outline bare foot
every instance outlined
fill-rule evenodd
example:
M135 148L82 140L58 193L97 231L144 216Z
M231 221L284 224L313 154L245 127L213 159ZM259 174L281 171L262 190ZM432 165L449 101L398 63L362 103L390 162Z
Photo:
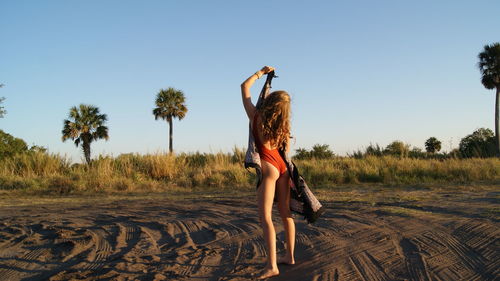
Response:
M279 270L277 269L265 268L261 275L256 279L258 279L260 280L268 278L279 275Z
M286 256L278 259L278 264L282 264L293 265L295 264L295 260L293 258Z

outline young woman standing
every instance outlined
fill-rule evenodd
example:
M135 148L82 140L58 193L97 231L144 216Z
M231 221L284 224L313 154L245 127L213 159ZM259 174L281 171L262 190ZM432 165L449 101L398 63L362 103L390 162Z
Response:
M252 102L250 90L255 81L264 75L274 70L273 66L265 66L245 80L241 85L241 90L244 107L251 124L252 131L260 158L262 171L262 181L257 190L258 204L258 212L262 227L267 250L267 264L259 279L263 279L279 275L278 263L276 253L276 235L272 219L272 210L275 192L277 196L279 212L284 225L286 235L286 255L278 262L286 264L294 264L295 226L290 210L290 191L289 178L286 165L278 150L289 151L290 133L290 97L286 91L276 91L271 93L264 100L261 107L257 109Z

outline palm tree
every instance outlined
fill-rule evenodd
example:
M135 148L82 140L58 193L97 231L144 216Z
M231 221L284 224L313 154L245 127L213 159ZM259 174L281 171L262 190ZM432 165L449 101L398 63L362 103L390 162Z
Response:
M497 42L490 45L485 45L483 52L479 53L478 57L479 61L478 66L481 72L482 76L481 81L485 88L490 89L496 89L495 119L495 136L497 152L497 156L500 156L500 131L499 133L500 121L499 117L500 111L500 43Z
M429 153L433 153L437 152L441 150L441 141L434 137L430 137L430 138L426 140L425 145L426 151Z
M173 151L173 118L178 118L180 121L184 118L188 110L185 104L185 97L183 92L174 88L170 87L166 90L162 89L158 92L155 103L157 107L153 109L153 113L156 121L159 118L163 119L167 121L169 125L169 150L171 154Z
M90 145L93 141L104 138L104 139L108 140L108 128L104 124L107 119L106 114L100 114L97 107L90 105L80 104L79 107L74 106L70 109L69 118L64 120L64 127L62 131L62 140L63 142L71 138L77 147L81 144L87 164L91 163L90 154Z

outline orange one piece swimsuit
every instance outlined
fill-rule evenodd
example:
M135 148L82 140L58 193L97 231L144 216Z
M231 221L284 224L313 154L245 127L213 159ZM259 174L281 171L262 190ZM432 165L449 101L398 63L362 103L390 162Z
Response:
M280 154L278 150L279 149L270 149L266 148L260 140L257 132L255 127L256 123L257 112L254 116L252 132L255 140L260 157L260 159L265 161L269 163L274 166L278 170L280 175L281 175L287 171L287 167Z

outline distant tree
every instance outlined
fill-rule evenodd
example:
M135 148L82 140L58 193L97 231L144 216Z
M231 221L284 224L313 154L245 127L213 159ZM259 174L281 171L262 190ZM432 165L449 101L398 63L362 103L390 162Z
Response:
M429 153L435 153L441 150L441 141L434 137L430 137L430 138L426 140L425 145L426 151Z
M495 137L493 131L490 129L485 128L481 128L461 139L459 146L459 150L462 157L491 157L496 155L496 150Z
M408 156L411 158L425 158L426 155L425 154L422 150L422 149L418 147L414 147L409 151Z
M31 152L40 153L45 153L47 152L47 148L46 148L42 146L34 145L29 148L30 153Z
M310 154L308 150L304 148L299 148L295 150L296 152L294 156L295 159L300 160L309 159L311 158Z
M173 151L173 119L177 118L181 121L186 115L188 110L185 104L185 97L183 92L174 88L170 87L166 90L162 89L158 92L155 103L157 107L153 109L153 114L156 120L160 118L167 121L169 125L169 152L172 153Z
M3 106L0 106L0 118L3 118L7 112L4 108ZM0 104L5 100L5 97L0 97ZM0 84L0 88L2 88L4 85L5 84Z
M28 147L25 141L19 138L14 137L11 135L7 133L2 130L0 130L0 159L1 159L12 156L16 154L21 153L28 151Z
M331 158L335 156L334 152L331 149L330 151L329 145L325 144L321 145L319 144L315 144L312 148L311 152L310 153L312 157L312 158L319 159L326 159Z
M311 159L326 159L331 158L335 156L334 151L330 150L329 145L325 144L321 145L319 144L315 144L309 152L307 149L302 148L296 149L296 153L293 157L298 160Z
M496 155L500 157L500 89L500 43L497 42L490 45L485 45L483 51L478 55L479 61L478 66L480 70L482 76L481 81L485 88L490 89L496 89L495 117L495 133L496 151Z
M376 156L378 157L383 156L384 153L382 148L378 145L380 144L374 144L370 143L370 145L363 150L365 151L363 151L359 149L351 154L348 154L349 157L354 157L352 158L361 159L370 156Z
M357 159L361 159L365 157L365 155L363 151L359 149L357 150L356 150L351 153L347 153L347 156L353 158Z
M402 157L407 157L409 153L410 147L409 145L404 143L400 141L394 141L391 143L385 148L384 153L385 154Z
M70 109L69 118L64 120L64 126L62 132L62 141L64 142L68 139L72 139L77 147L81 144L87 164L91 163L91 151L90 146L92 142L100 139L104 139L108 140L108 128L104 124L107 120L106 114L100 114L99 110L96 106L81 104L77 107L75 106Z
M376 145L371 144L366 148L365 153L365 155L376 156L382 156L383 154L383 149L378 145L380 144L374 144Z

